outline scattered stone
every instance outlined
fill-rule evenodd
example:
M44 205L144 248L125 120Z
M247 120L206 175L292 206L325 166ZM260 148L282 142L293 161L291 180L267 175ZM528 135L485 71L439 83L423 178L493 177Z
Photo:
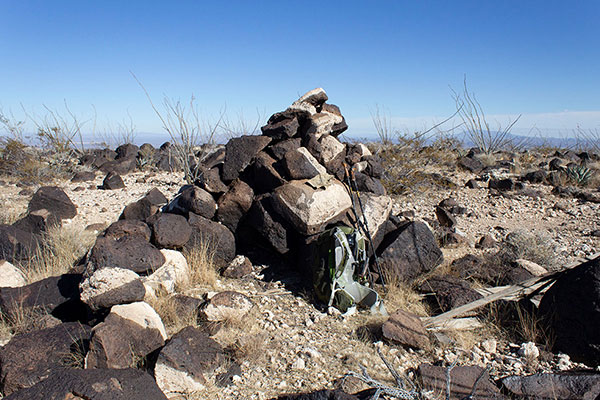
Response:
M508 178L504 179L491 179L488 183L488 187L489 189L493 189L501 191L509 191L515 189L515 183L512 179Z
M484 249L488 249L496 247L497 243L495 239L491 236L491 235L487 234L482 236L475 246L477 248Z
M518 265L517 266L526 270L534 276L542 276L547 274L548 272L547 270L536 263L533 262L525 259L518 259L514 262Z
M104 236L115 240L120 239L126 236L136 236L141 238L147 241L150 241L152 231L146 223L140 220L129 220L125 219L123 220L119 220L111 224L106 230Z
M109 172L107 176L105 178L101 187L102 189L107 190L111 190L120 189L125 187L125 185L121 177L118 173L114 172Z
M477 366L454 366L450 373L451 384L450 389L450 399L462 399L471 395L472 390L479 377L482 376L477 385L473 398L482 399L500 399L504 398L500 391L490 379L488 372L482 368ZM421 364L418 368L417 372L422 384L422 389L439 393L446 393L447 384L446 371L447 367L436 366L429 364Z
M188 395L204 389L208 383L214 384L216 372L227 361L224 351L220 345L209 337L206 333L197 328L190 326L176 333L163 348L159 353L154 372L156 382L167 398L178 398L182 395Z
M536 360L540 355L540 352L535 343L531 342L525 342L527 343L522 343L518 351L519 356L520 356L530 361Z
M38 210L45 209L51 213L58 222L66 219L71 219L77 215L77 209L63 190L58 187L52 186L43 186L36 191L29 203L28 210L30 212Z
M231 261L225 270L223 270L222 274L224 277L238 279L244 277L252 272L252 263L247 257L242 255L238 255L235 259Z
M38 236L48 231L49 228L56 226L57 222L55 218L50 214L50 212L44 209L40 209L29 213L24 217L12 224L12 226L22 231L30 233Z
M433 292L435 298L429 303L435 308L439 308L442 313L484 297L471 288L469 284L465 281L450 275L444 275L431 278L419 286L419 290L424 293L429 293Z
M274 210L272 206L270 194L256 198L248 214L248 222L251 227L259 233L261 237L267 241L275 250L281 254L285 254L289 251L292 244L291 233L289 227Z
M202 308L200 312L200 317L205 320L213 322L242 321L245 315L251 310L254 305L252 301L246 296L240 293L232 291L225 291L214 295Z
M135 302L143 300L146 292L139 276L134 272L127 269L109 267L94 271L91 276L87 278L80 284L81 295L81 300L85 303L94 311L104 308L109 308L115 305Z
M221 266L226 265L236 256L236 249L235 238L232 232L225 226L217 222L212 221L200 216L190 213L188 221L192 229L192 234L189 240L184 247L190 249L194 248L205 249L209 254L213 254L216 264Z
M96 180L95 179L96 175L94 172L90 171L81 171L75 173L71 180L72 183L87 182Z
M426 330L418 316L402 310L396 310L382 326L383 336L390 341L396 343L418 349L426 348L430 343L430 341Z
M460 158L458 162L458 166L470 172L477 174L483 170L485 166L484 165L481 161L475 158L473 158L466 156L468 157L464 157Z
M465 187L472 189L479 189L480 187L479 183L475 180L474 179L470 179L466 182Z
M448 228L452 228L456 226L456 220L452 214L445 208L442 207L438 205L435 209L436 216L441 226Z
M203 217L210 219L214 216L217 209L216 203L211 194L197 186L189 186L182 188L179 195L172 200L165 210L170 213L177 213L187 217L191 211L192 212Z

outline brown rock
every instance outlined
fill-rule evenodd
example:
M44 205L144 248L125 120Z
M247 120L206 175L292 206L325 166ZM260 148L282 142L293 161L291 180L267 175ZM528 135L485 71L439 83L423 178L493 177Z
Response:
M429 346L430 342L427 332L418 316L402 310L396 310L382 326L383 336L392 342L408 346L414 348L421 349Z

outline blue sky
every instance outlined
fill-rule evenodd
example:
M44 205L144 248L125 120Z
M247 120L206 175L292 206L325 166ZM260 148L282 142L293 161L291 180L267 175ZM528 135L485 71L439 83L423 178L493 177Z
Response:
M3 51L0 66L0 107L22 118L21 104L30 114L43 115L43 105L61 111L64 100L82 120L90 120L96 110L97 130L105 130L131 116L138 132L162 132L160 123L130 71L137 76L158 104L164 95L186 101L193 93L206 119L214 118L224 106L231 119L242 113L247 120L255 119L258 110L264 117L284 109L299 95L315 87L324 87L333 103L339 105L349 124L352 136L366 136L374 131L369 114L377 104L388 111L396 128L410 130L422 128L453 113L455 107L449 86L460 90L464 75L490 119L502 123L523 113L515 132L527 132L534 125L545 134L565 134L576 127L600 128L600 1L347 1L333 2L243 1L206 2L194 1L0 1L0 47Z

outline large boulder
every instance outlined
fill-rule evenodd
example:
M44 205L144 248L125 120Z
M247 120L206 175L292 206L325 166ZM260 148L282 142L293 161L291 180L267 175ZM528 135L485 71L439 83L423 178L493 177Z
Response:
M281 140L294 137L297 133L303 121L307 115L301 112L297 112L292 110L288 110L271 115L266 125L260 128L263 134L277 140Z
M44 329L14 336L0 351L0 381L4 395L8 395L20 389L29 387L43 380L52 372L76 361L78 357L83 357L83 349L91 335L91 328L77 323L64 323L52 328Z
M200 215L206 218L211 219L215 214L217 207L215 202L211 194L197 186L185 186L180 192L168 205L165 211L172 213L177 213L186 216L188 216L190 212Z
M229 189L218 201L217 220L229 228L232 232L236 231L239 222L243 216L247 213L251 206L253 201L254 193L251 187L243 181L237 179L231 183Z
M539 311L552 333L554 340L553 350L567 353L573 361L582 362L594 367L600 365L600 304L600 259L595 259L564 272L544 295L540 303Z
M241 293L233 291L225 291L216 294L207 302L203 305L199 315L205 321L215 322L242 321L254 305L251 299Z
M46 278L28 285L19 287L8 287L0 288L0 311L5 315L13 317L17 317L25 311L32 310L47 312L63 320L74 321L85 315L85 309L80 301L79 290L79 283L81 282L82 276L78 274L64 274L64 275Z
M419 291L426 293L434 293L435 298L430 301L434 309L439 308L440 311L444 312L482 298L481 294L471 288L467 282L451 275L444 275L431 278L419 286Z
M124 175L134 171L137 165L135 156L130 158L123 158L110 161L104 163L98 168L103 172L107 174L111 173L116 173L122 175Z
M362 205L362 213L359 206L357 210L362 221L366 218L366 220L370 235L373 240L373 248L377 248L383 239L386 232L386 223L388 220L392 211L393 203L392 199L388 196L384 195L377 195L369 193L361 193L360 197Z
M389 276L393 276L401 280L411 280L431 270L443 261L443 255L437 244L433 234L426 224L416 221L406 223L386 236L378 249L379 257L379 264L383 273Z
M144 221L146 220L157 212L159 208L158 206L152 203L152 201L146 198L143 198L139 200L129 204L124 208L122 213L118 219L133 220L140 220Z
M22 231L30 233L36 235L41 235L48 231L48 229L56 225L57 222L51 213L45 209L39 209L41 210L36 210L29 213L25 216L13 223L12 226Z
M268 145L272 138L265 136L240 136L242 137L232 138L226 145L226 150L222 173L221 177L224 182L230 182L237 178L242 171L247 167L255 156Z
M3 399L8 400L44 400L53 399L76 400L84 399L97 400L163 400L167 399L151 376L145 372L134 368L120 369L89 369L85 370L72 368L68 369L63 368L54 370L51 375L42 381L26 389L20 390Z
M97 238L96 242L89 255L86 271L88 275L98 269L110 267L129 269L137 273L144 273L159 268L165 261L163 256L157 248L139 236L132 235L130 236L125 236L116 240L108 237L101 237Z
M292 232L290 232L289 225L285 223L282 219L274 210L271 204L270 195L265 195L256 199L248 213L248 222L253 229L260 233L261 237L267 241L275 250L281 254L286 254L292 245Z
M286 182L284 178L281 175L276 166L276 160L270 156L264 150L257 155L253 164L253 188L256 193L265 193L270 192L277 187L280 186Z
M196 247L200 247L204 246L209 253L213 255L217 264L222 265L226 265L236 256L236 247L235 238L233 234L227 227L222 224L191 213L187 221L192 228L192 234L189 241L184 247L190 249Z
M191 236L192 230L185 217L177 214L167 213L158 213L151 220L154 242L158 247L179 248L186 244Z
M110 225L106 230L104 234L105 237L111 238L116 240L122 238L126 236L137 236L149 242L151 237L152 232L149 226L144 222L140 220L134 219L129 220L127 219L122 220L118 220Z
M221 181L220 174L218 168L207 168L202 165L198 165L198 172L195 184L204 190L214 195L219 195L223 193L227 190L227 186Z
M315 189L302 181L293 181L276 189L272 198L272 204L277 213L293 226L297 231L304 235L311 235L320 232L326 225L342 216L353 204L344 185L335 179L331 179L324 189Z
M299 138L295 138L283 140L268 147L267 150L272 154L275 159L279 161L283 159L286 153L290 151L298 149L301 145L301 138L297 137Z
M116 159L131 158L136 158L140 149L138 146L130 143L126 143L128 144L123 144L119 146L114 150L117 154Z
M89 306L93 310L98 310L104 308L109 308L115 305L135 302L143 300L146 292L139 275L132 271L127 269L109 267L94 271L91 276L87 278L80 284L81 295L81 300Z
M113 306L110 312L104 321L93 328L93 333L90 343L90 347L85 360L86 368L127 368L133 366L142 358L164 345L167 335L163 324L159 316L153 308L143 301L129 304Z
M156 382L167 398L177 398L182 395L186 395L205 389L208 382L215 384L215 372L224 365L226 358L224 351L221 346L200 329L190 326L175 334L162 349L159 354L154 371Z
M65 192L61 188L54 186L43 186L36 191L29 203L28 210L30 212L42 209L46 209L59 221L66 219L71 219L77 215L77 208L71 201Z

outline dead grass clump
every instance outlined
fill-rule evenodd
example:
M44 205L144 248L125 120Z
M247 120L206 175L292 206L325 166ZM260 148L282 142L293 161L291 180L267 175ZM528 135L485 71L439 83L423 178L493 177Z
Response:
M52 228L43 236L42 240L35 253L28 261L19 263L26 276L27 281L30 283L35 282L48 277L60 275L69 271L75 262L84 256L94 243L95 235L91 232L70 226L65 227L58 227Z
M147 301L159 315L169 336L188 326L198 326L198 311L191 309L183 309L177 306L177 301L172 296L166 295L158 295L157 297L153 297Z
M427 316L430 314L427 306L422 300L422 298L414 289L411 285L406 282L398 280L394 275L386 274L387 276L385 280L386 284L386 289L382 296L384 300L385 305L388 312L393 312L399 309L410 312L419 316Z
M482 162L483 166L490 167L496 165L497 159L495 155L490 153L480 153L475 156L475 158Z
M525 259L536 263L548 269L552 269L556 266L555 255L555 247L549 237L538 233L532 233L524 231L516 231L507 235L503 242L503 246L498 255L501 258L506 261L512 262L518 259Z
M236 360L242 362L244 361L257 362L263 359L266 353L265 349L270 339L269 335L265 330L261 328L258 322L260 313L257 307L253 307L247 314L243 315L237 314L233 317L220 322L222 328L214 335L214 339L225 348L228 349Z
M200 285L201 286L213 288L216 282L218 276L217 267L215 261L214 253L208 241L201 241L195 246L184 249L183 254L185 257L189 267L190 275L189 283L184 287L178 288L178 291L180 291Z
M39 307L25 307L21 304L17 304L9 314L0 313L0 340L7 340L14 335L29 332L33 330L43 328L44 319L49 316L49 315L46 309Z

